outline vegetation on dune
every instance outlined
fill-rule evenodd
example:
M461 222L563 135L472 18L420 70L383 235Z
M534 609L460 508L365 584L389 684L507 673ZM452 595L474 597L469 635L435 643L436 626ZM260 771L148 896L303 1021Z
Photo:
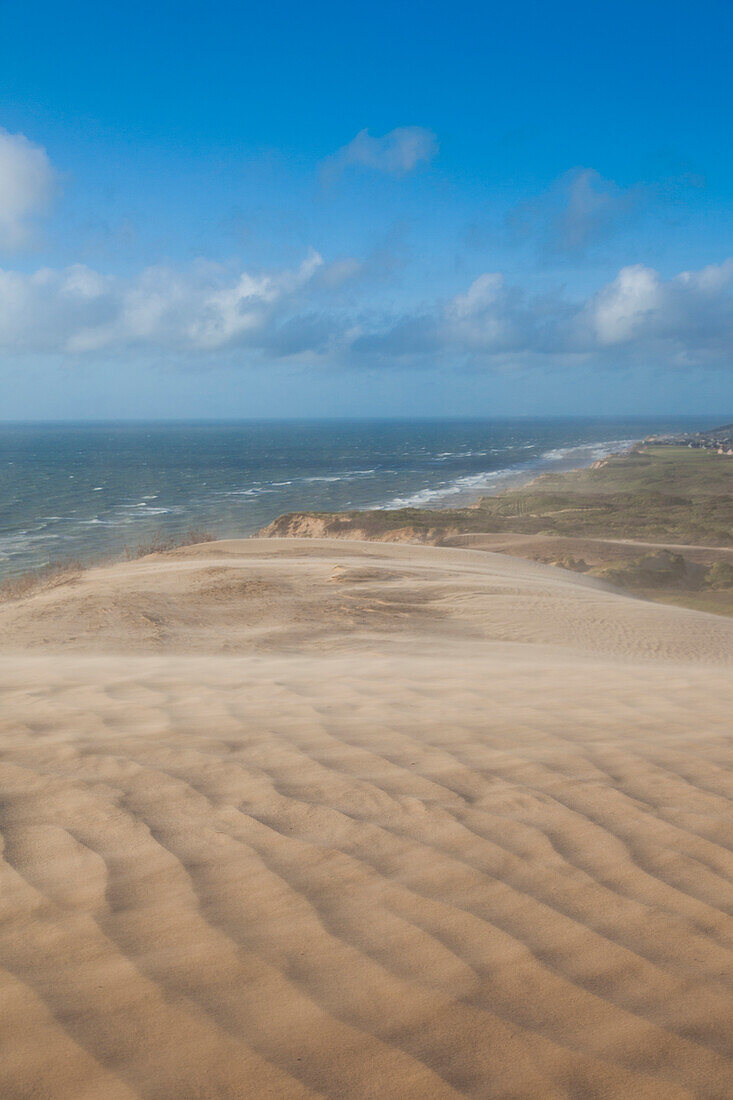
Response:
M213 541L216 539L216 535L203 529L191 529L186 532L177 534L158 531L145 543L140 544L132 548L125 547L124 554L126 560L133 560L156 553L161 553L192 545Z
M509 552L579 572L590 573L639 595L727 613L733 612L733 567L728 560L716 560L712 549L702 561L683 547L733 548L733 458L703 449L660 445L636 448L628 454L611 457L588 469L542 475L529 484L481 500L473 507L285 515L265 530L268 535L317 535L373 539L402 538L439 544L453 543L460 535L497 535L526 536L527 541L504 548ZM639 553L638 543L667 544L671 546Z
M729 589L733 590L733 566L729 562L721 561L716 561L707 572L705 583L707 587L715 589Z
M589 469L563 474L545 475L530 485L496 498L484 499L480 505L481 513L494 518L499 514L511 523L511 529L551 534L664 541L725 546L733 545L733 465L729 457L703 451L671 447L637 450L628 455L612 458Z
M36 569L27 571L5 579L0 584L0 600L20 599L42 588L49 588L69 581L80 574L84 569L88 568L88 564L82 560L69 558L50 562Z
M596 568L593 573L621 586L631 588L667 588L671 586L680 586L697 587L704 583L706 570L702 565L693 570L683 555L663 550L644 555L632 561Z
M38 568L7 578L0 583L0 601L20 599L39 590L73 582L83 571L95 565L106 564L102 561L91 562L75 558L68 558L50 562ZM135 560L154 553L166 552L187 546L212 541L217 537L213 534L201 529L193 529L179 534L173 534L157 531L147 542L131 548L125 547L123 553L124 560ZM111 557L106 563L111 563L118 559Z
M589 469L542 475L524 487L481 499L477 505L463 508L356 511L341 513L310 513L325 525L324 534L343 535L357 529L372 539L406 527L419 534L497 532L662 541L726 546L733 545L733 464L730 458L706 451L675 447L654 447L609 459ZM297 514L282 516L268 531L273 534L286 533Z

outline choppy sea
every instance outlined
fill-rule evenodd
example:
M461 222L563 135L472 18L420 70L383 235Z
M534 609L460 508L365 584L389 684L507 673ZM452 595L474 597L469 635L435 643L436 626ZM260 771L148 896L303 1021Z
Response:
M586 465L653 432L691 430L711 426L708 421L637 419L571 419L372 421L322 421L0 424L0 577L69 557L98 558L143 543L155 533L182 533L191 528L204 528L222 537L243 537L287 511L450 506L486 495L550 469L559 470Z

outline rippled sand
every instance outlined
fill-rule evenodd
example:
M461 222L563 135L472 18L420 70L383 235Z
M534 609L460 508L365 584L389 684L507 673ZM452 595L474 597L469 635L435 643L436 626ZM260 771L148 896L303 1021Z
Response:
M582 577L493 554L402 545L254 540L213 544L86 573L76 581L0 608L0 876L0 1096L79 1100L298 1097L512 1097L726 1098L733 1095L733 1040L731 738L733 719L733 621L621 597Z

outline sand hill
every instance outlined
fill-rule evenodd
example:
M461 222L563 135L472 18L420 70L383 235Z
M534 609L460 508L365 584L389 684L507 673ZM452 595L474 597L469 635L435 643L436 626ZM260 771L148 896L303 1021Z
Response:
M514 558L476 551L330 540L217 542L86 573L0 607L0 999L0 1095L4 1098L192 1100L196 1098L623 1098L669 1100L733 1095L731 723L733 711L733 620L621 596L599 581Z

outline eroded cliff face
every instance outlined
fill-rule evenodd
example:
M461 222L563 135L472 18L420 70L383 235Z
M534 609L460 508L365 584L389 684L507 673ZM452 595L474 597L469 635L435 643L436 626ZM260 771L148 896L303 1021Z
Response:
M278 517L273 522L256 532L256 537L295 537L308 538L325 537L332 534L330 528L339 517L334 514L287 513Z
M256 537L277 538L334 538L386 542L415 542L423 544L438 545L459 533L457 528L434 527L421 529L409 525L388 530L371 529L369 524L364 522L363 512L357 519L341 513L290 513L281 516L258 532Z

